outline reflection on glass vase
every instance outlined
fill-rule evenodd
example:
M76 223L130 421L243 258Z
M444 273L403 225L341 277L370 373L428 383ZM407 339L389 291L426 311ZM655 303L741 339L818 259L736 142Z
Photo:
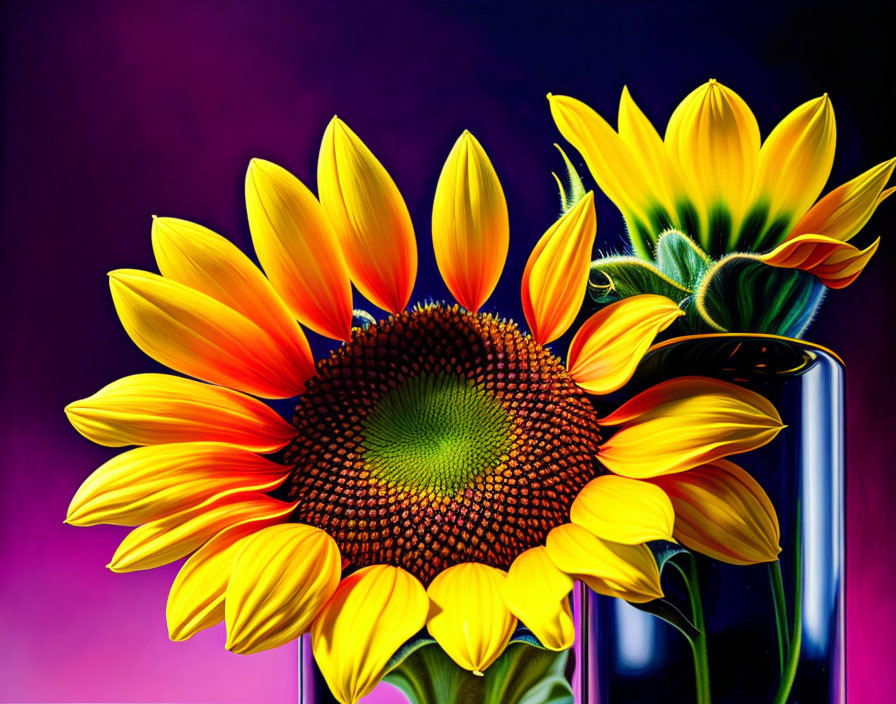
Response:
M844 471L843 366L833 353L801 341L753 335L710 335L676 339L655 346L645 358L626 393L633 393L664 379L684 375L708 376L742 385L766 396L777 408L787 428L767 446L735 458L766 490L779 517L781 554L777 563L737 566L686 553L674 555L663 567L662 580L666 600L690 623L701 628L687 636L665 620L615 599L590 595L586 623L595 646L589 662L593 693L587 702L604 704L697 702L701 704L841 704L845 703L844 600Z

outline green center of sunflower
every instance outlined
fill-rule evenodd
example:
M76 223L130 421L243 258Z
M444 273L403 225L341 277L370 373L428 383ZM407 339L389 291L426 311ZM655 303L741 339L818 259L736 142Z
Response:
M442 569L464 562L478 562L507 570L519 553L543 543L551 529L569 521L569 510L577 494L597 473L596 455L601 436L595 410L559 360L509 321L437 305L418 308L354 331L350 340L318 363L318 375L308 383L295 414L296 438L286 451L285 461L294 467L284 491L297 506L291 520L319 527L335 539L348 569L377 564L397 565L409 571L427 585Z
M441 496L453 496L475 479L498 466L502 456L509 452L513 442L512 419L496 399L461 376L443 373L425 373L407 380L387 393L362 422L364 457L372 477L414 490L434 492Z

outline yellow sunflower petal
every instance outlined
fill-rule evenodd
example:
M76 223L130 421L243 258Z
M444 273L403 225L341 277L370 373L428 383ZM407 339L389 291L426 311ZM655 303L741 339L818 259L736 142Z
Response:
M674 301L662 296L650 294L642 294L622 300L605 307L590 317L578 331L571 342L567 365L574 380L589 393L601 395L616 391L628 382L656 335L685 313Z
M836 132L834 113L829 98L825 95L801 105L782 120L766 139L761 148L751 201L768 204L769 210L768 222L781 219L782 230L785 234L817 199L829 176L835 152Z
M672 540L675 515L669 497L658 487L643 481L612 475L603 475L594 479L582 489L574 501L570 511L571 521L604 540L630 545L656 540Z
M412 223L405 203L393 180L369 149L345 123L335 117L329 123L323 138L318 166L318 184L320 200L336 231L352 280L363 295L380 308L393 313L403 310L411 296L417 269L417 249Z
M480 563L463 563L449 568L439 573L430 585L427 591L431 604L427 624L428 631L443 649L460 667L481 675L501 654L508 643L517 623L517 619L508 608L504 593L506 572Z
M881 197L896 165L896 157L876 166L830 192L820 200L801 218L788 235L788 240L804 234L812 234L821 235L845 242L852 238L868 221L882 200Z
M277 647L295 639L307 631L313 620L336 590L341 574L341 557L335 541L326 533L318 528L296 523L287 523L269 527L255 533L243 541L233 563L232 572L226 591L225 610L228 635L226 647L234 653L247 654Z
M546 344L561 336L575 320L586 290L592 249L596 231L596 217L593 198L593 192L589 192L578 204L556 221L541 238L530 255L522 280L521 295L523 310L533 337L539 344Z
M343 704L355 704L378 684L389 660L401 645L425 625L429 603L424 589L418 580L407 572L397 567L377 565L364 568L345 578L312 625L311 635L314 657L333 695Z
M718 460L683 473L660 477L650 480L668 494L676 511L675 537L687 547L727 563L742 565L774 561L780 552L780 528L774 507L763 489L746 471L729 461Z
M235 391L171 375L147 373L128 376L111 383L89 397L71 403L64 409L70 422L83 435L97 444L108 446L143 445L197 441L217 441L260 452L273 452L282 448L295 436L295 430L273 410L260 401Z
M447 286L456 300L466 309L476 311L490 296L500 277L507 255L509 243L509 229L507 208L503 190L491 162L480 144L470 132L465 131L455 144L442 170L436 190L432 218L433 242L437 264Z
M656 204L651 200L656 197L636 158L632 154L628 146L604 119L590 107L578 100L567 96L557 96L548 94L551 113L557 127L565 139L580 152L598 186L617 206L626 215L632 215L643 221L649 221L649 212Z
M814 275L829 288L841 289L851 284L859 275L875 253L879 245L879 238L863 251L850 244L822 235L806 234L786 241L770 252L759 257L760 261L775 267L800 269Z
M176 641L185 640L202 630L220 623L225 617L225 595L235 557L241 546L241 541L261 529L284 521L293 510L293 505L286 504L267 514L255 517L222 530L188 559L178 573L169 593L166 610L166 617L170 638Z
M575 628L568 596L574 585L574 580L557 568L548 556L546 548L539 546L525 551L516 558L509 569L505 584L506 601L512 613L526 625L546 648L559 651L572 647L575 639Z
M650 550L644 545L625 545L602 540L580 526L567 524L555 528L548 534L546 545L547 552L552 561L563 572L586 583L593 591L605 595L623 598L630 602L641 603L661 597L662 593L657 564Z
M297 356L292 355L267 333L244 315L203 293L177 282L146 272L131 270L118 270L110 273L110 286L115 306L124 328L138 347L155 360L185 374L268 398L280 398L294 396L302 392L305 383L315 372L310 352Z
M627 87L624 86L620 100L618 118L618 132L621 139L629 148L632 155L639 163L641 170L647 177L648 181L656 192L655 199L664 203L670 213L675 211L675 205L683 196L680 176L675 165L670 160L668 150L658 132L633 99Z
M742 217L753 182L760 146L760 136L757 121L747 104L733 91L713 79L699 87L686 97L671 115L664 141L682 173L693 201L703 215L704 227L708 226L714 209L720 208L728 209L735 227Z
M280 485L288 474L290 469L249 451L220 443L206 442L189 442L140 447L118 455L101 466L85 480L71 501L66 521L73 525L85 526L103 523L122 525L136 525L193 507L213 497L238 490L249 491L269 491Z
M757 393L733 384L702 377L681 377L656 385L637 395L609 416L600 420L602 426L621 426L599 449L599 459L610 471L623 476L638 479L680 472L723 457L761 447L771 441L784 427L777 411L769 401Z
M170 218L153 218L152 244L159 269L163 276L201 292L240 313L264 330L290 357L311 359L311 351L304 334L260 270L230 241L206 228L187 221Z
M235 491L214 497L196 506L163 517L134 529L123 540L108 566L113 572L126 572L150 569L175 561L195 551L225 528L252 518L287 509L288 504L259 492Z
M319 202L306 186L288 171L269 161L254 158L250 163L246 178L245 193L248 218L254 246L260 262L275 288L293 313L301 322L320 334L345 341L349 338L352 320L352 294L348 269L334 230Z

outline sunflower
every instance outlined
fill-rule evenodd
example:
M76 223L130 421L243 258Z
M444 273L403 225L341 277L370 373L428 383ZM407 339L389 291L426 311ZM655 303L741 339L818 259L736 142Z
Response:
M533 250L522 278L522 303L529 331L481 309L500 278L510 239L503 189L483 148L468 131L458 138L435 189L432 229L436 262L457 304L409 305L417 266L416 240L406 205L383 165L343 122L334 118L324 134L318 168L319 200L292 174L268 161L252 160L246 180L247 219L262 272L230 241L196 224L169 218L153 219L152 243L160 274L120 269L109 274L113 302L127 333L147 355L188 377L142 373L124 378L65 408L74 427L89 439L107 446L137 445L98 468L79 488L68 511L67 523L134 525L108 564L114 573L152 568L187 557L168 595L167 620L171 639L182 640L224 620L229 650L244 654L277 647L309 631L315 659L337 700L353 703L373 689L401 645L424 628L459 666L480 674L500 655L521 620L548 649L565 650L575 638L568 595L577 578L598 592L644 603L662 595L657 565L646 541L675 540L730 561L772 561L779 550L773 510L755 481L723 457L767 444L782 428L778 413L765 398L732 384L699 377L674 379L637 394L608 416L600 419L589 396L612 393L626 384L656 334L682 314L670 299L647 294L613 304L591 317L574 336L565 365L546 346L570 329L585 291L596 223L591 193L550 227ZM332 352L315 363L298 322L335 342ZM291 424L258 399L299 398ZM387 314L377 319L353 309L352 286Z
M624 87L619 105L618 132L586 104L570 97L548 95L552 114L561 134L581 153L595 181L623 213L633 256L608 256L595 261L592 272L593 296L601 303L644 292L659 293L680 302L689 314L683 322L690 331L757 332L799 337L810 323L827 289L843 289L856 279L876 251L880 239L861 250L848 243L868 221L879 204L895 190L885 188L896 164L896 158L883 162L817 200L827 181L834 159L836 131L833 107L827 95L808 101L791 112L761 141L757 121L746 102L735 92L713 79L691 92L674 111L662 139Z

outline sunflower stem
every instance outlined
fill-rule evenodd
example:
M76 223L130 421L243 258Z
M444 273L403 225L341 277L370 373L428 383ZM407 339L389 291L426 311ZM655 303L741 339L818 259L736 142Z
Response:
M698 636L688 639L691 646L694 661L697 704L710 704L711 697L707 643L705 625L696 559L692 553L688 553L688 560L687 571L673 560L669 562L679 571L685 583L690 603L694 625L699 632Z
M787 620L786 601L781 571L780 562L769 563L769 574L776 621L780 669L782 679L790 647L789 628Z
M801 506L798 502L796 515L797 536L795 542L795 581L793 615L792 625L793 635L790 641L787 659L784 666L781 683L772 704L787 704L795 678L801 648L802 626L802 551L801 528Z

